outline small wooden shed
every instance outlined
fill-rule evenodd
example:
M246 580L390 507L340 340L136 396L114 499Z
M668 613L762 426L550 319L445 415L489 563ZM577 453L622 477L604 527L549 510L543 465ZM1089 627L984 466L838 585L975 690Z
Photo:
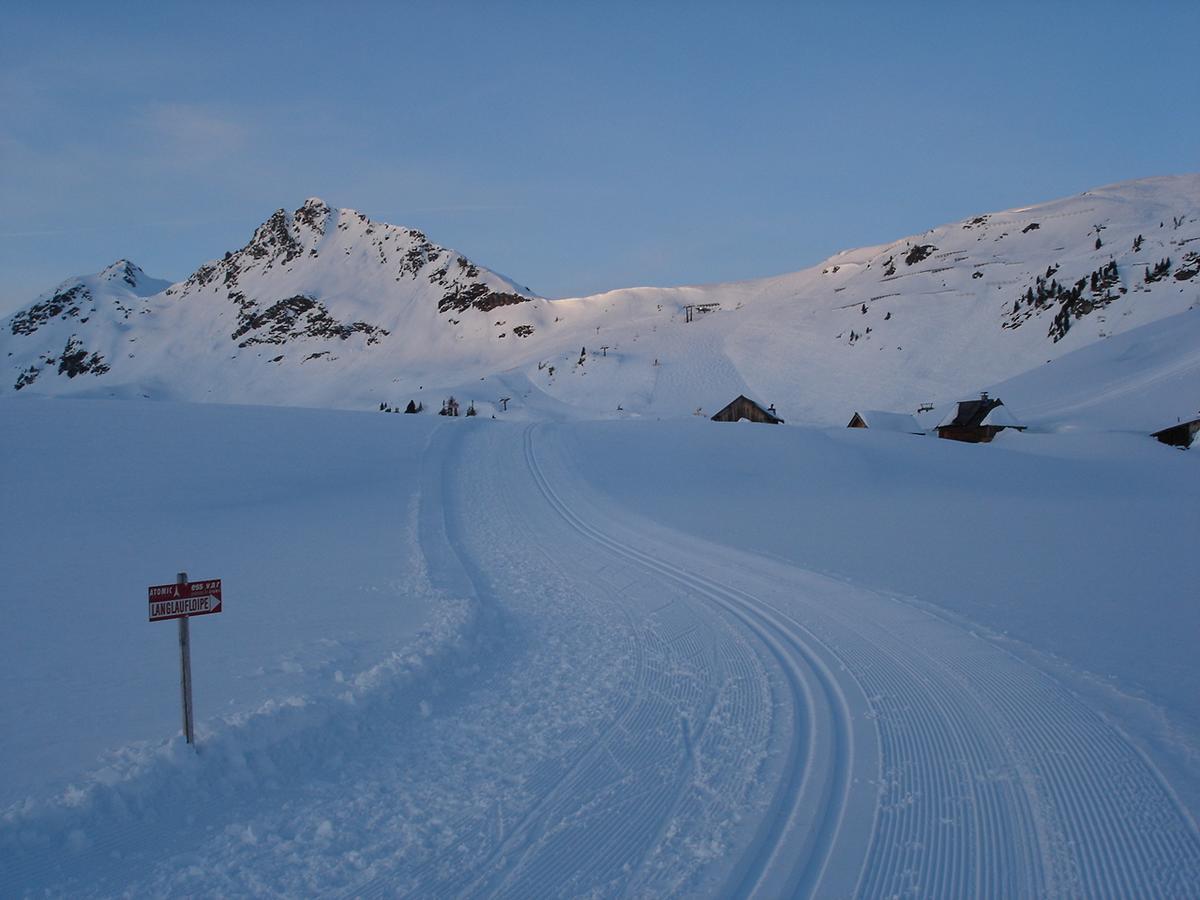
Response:
M1014 418L999 398L992 398L984 391L977 400L958 401L953 409L936 428L939 438L979 443L992 441L996 434L1008 427L1022 432L1026 428Z
M1152 436L1163 443L1184 449L1188 448L1194 443L1197 433L1200 433L1200 418L1190 420L1173 425L1153 433Z
M772 424L781 424L785 421L778 417L773 405L765 409L758 404L743 395L739 396L710 418L714 421L736 422L742 419L754 422L760 422Z
M901 433L920 435L926 434L912 414L879 411L865 410L860 412L856 411L848 424L848 428L866 428Z

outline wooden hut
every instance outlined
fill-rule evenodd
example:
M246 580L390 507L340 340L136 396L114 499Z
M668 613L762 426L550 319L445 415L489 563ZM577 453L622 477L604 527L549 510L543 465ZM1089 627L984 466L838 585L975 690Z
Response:
M773 405L765 409L758 404L743 395L739 396L710 418L714 421L735 422L744 419L754 422L760 422L772 424L781 424L785 421L778 417Z
M992 441L996 434L1008 427L1019 431L1026 429L1011 414L999 398L992 398L985 392L977 399L957 402L953 409L936 428L939 438L978 443Z
M1197 433L1200 433L1200 417L1186 422L1181 422L1153 433L1152 436L1163 443L1184 449L1188 448L1194 443Z
M926 434L913 415L901 413L865 410L860 412L855 412L847 427L852 428L867 428L891 432L921 435Z

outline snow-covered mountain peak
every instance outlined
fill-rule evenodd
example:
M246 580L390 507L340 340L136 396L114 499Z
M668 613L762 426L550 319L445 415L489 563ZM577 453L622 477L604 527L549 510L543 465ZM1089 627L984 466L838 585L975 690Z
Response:
M20 339L7 353L13 389L22 390L41 378L35 390L58 390L79 374L116 375L126 384L162 379L154 373L170 367L166 380L175 382L179 359L223 360L217 379L237 382L227 389L246 399L261 396L260 380L279 382L269 393L278 401L295 390L295 380L337 382L347 369L362 366L393 371L400 360L420 366L454 359L466 340L489 368L504 358L504 345L490 344L488 337L521 341L543 325L545 301L509 280L474 263L463 254L434 243L418 230L374 222L355 210L334 208L313 196L291 212L280 207L257 227L245 245L199 267L185 280L172 285L152 279L125 258L96 274L66 283L11 319L11 337ZM511 326L493 313L502 306L523 309ZM101 389L96 379L76 379L71 392ZM87 368L62 362L83 353ZM49 370L68 376L65 380L45 376Z
M475 400L522 396L529 415L681 415L718 408L739 393L773 403L789 422L845 423L856 408L908 411L931 401L962 399L1082 348L1200 306L1200 175L1131 181L1028 207L971 216L884 244L845 251L807 270L745 282L681 287L621 289L589 297L548 301L414 229L378 221L311 196L292 211L278 209L256 228L245 245L205 264L158 296L141 269L122 259L94 277L69 281L11 319L0 355L9 365L0 387L26 388L42 373L31 393L96 392L235 402L386 408L434 388ZM1180 349L1176 368L1192 364Z
M123 258L115 261L100 272L97 277L101 280L106 281L120 280L131 288L136 289L147 279L144 272L139 266L128 260ZM156 288L155 293L161 288Z

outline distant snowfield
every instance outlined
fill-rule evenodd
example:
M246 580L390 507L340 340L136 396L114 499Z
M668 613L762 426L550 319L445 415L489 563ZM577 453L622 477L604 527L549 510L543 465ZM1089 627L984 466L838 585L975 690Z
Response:
M0 895L210 894L412 896L744 895L749 896L1187 896L1200 881L1199 675L1195 663L1199 459L1133 434L1007 434L986 447L876 432L670 421L524 423L309 410L19 398L0 404L3 511L0 515L0 719ZM146 622L145 589L180 570L225 580L225 612L192 622L199 753L180 739L175 625Z

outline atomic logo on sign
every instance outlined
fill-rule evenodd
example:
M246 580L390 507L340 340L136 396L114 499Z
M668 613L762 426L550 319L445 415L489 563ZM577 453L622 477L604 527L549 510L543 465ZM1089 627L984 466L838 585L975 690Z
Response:
M222 609L222 590L220 578L211 580L153 586L149 587L149 621L153 622L194 616L220 613Z

